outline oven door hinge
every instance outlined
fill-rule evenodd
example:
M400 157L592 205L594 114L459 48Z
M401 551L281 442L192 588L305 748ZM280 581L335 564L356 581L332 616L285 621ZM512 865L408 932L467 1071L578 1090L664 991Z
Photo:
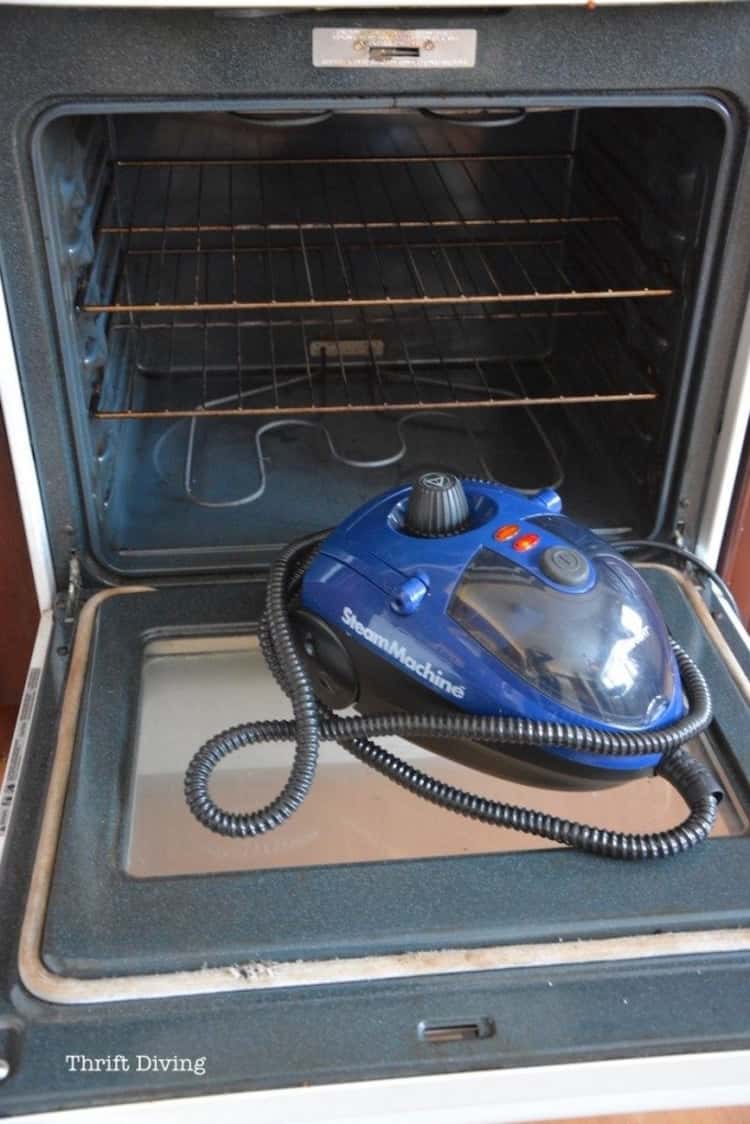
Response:
M69 561L67 588L64 605L64 614L63 618L64 624L69 626L75 624L78 614L80 602L82 582L80 561L77 552L72 552Z

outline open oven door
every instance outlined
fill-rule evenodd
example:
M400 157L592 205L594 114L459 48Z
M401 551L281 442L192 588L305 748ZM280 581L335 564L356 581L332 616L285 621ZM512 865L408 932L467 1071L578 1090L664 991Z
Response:
M550 1099L573 1096L576 1113L599 1107L601 1063L634 1058L647 1076L650 1057L697 1055L689 1070L660 1069L664 1082L680 1081L682 1104L720 1100L701 1083L718 1080L725 1050L749 1049L747 1011L750 994L750 873L747 649L739 630L730 644L688 579L667 567L647 566L644 571L674 635L703 668L715 699L715 722L695 750L710 761L726 788L720 823L708 843L679 858L653 863L618 863L557 849L541 849L522 836L479 825L422 804L332 747L325 747L313 792L302 811L280 830L256 840L219 840L192 821L182 798L182 771L204 735L243 719L280 714L284 705L258 653L255 630L265 590L262 581L107 590L83 602L69 657L64 615L44 619L3 798L12 802L2 889L0 1052L9 1065L1 1099L6 1113L246 1090L245 1106L267 1105L265 1090L295 1089L329 1114L352 1082L387 1082L394 1098L383 1113L403 1120L412 1095L406 1076L425 1079L422 1109L449 1073L463 1073L460 1120L488 1119L483 1095L501 1099L518 1069L543 1066ZM520 793L523 800L593 822L649 830L683 818L660 779L642 779L625 788L590 794ZM217 792L247 807L276 791L288 768L288 754L262 746L216 774ZM508 1111L545 1114L533 1078L522 1098L509 1092ZM472 788L507 794L514 786L469 773ZM645 1077L640 1108L661 1103ZM429 757L429 770L452 775L461 768ZM83 1058L104 1059L94 1079ZM306 1111L293 1099L284 1120Z

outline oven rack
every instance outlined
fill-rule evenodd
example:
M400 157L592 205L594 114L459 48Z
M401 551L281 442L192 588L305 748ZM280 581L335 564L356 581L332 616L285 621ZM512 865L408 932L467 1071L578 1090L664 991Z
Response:
M162 233L168 231L282 229L290 230L388 228L400 225L410 228L439 226L572 224L618 221L618 210L589 175L571 187L574 153L532 154L449 153L441 155L376 155L280 158L180 159L120 160L110 163L111 191L100 216L99 234Z
M96 233L96 257L78 297L83 313L129 313L135 317L167 312L305 310L340 308L487 304L667 297L675 291L666 268L649 255L593 185L570 187L570 156L450 156L442 157L368 157L332 159L120 162L114 166L112 184Z
M124 419L295 415L485 407L528 407L653 401L659 390L642 358L624 343L613 320L600 313L496 316L474 309L467 316L438 308L428 316L366 315L355 310L345 317L332 313L271 320L246 317L132 322L124 318L113 326L110 358L92 387L89 412L99 418ZM558 330L577 333L582 344L575 363L552 351L551 340Z

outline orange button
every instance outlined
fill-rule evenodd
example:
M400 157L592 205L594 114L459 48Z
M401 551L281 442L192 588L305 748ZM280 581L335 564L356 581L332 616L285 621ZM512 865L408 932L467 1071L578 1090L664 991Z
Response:
M517 538L513 545L513 549L520 552L525 552L531 549L537 545L539 541L539 535L532 533L528 533Z
M516 524L506 524L497 529L494 533L494 539L501 542L510 540L516 536L521 528Z

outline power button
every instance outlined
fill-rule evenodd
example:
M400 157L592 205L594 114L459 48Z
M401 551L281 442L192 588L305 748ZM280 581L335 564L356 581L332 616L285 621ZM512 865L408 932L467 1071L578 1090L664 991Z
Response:
M578 551L570 547L554 546L546 549L540 557L540 567L543 573L551 580L559 584L571 586L578 586L584 584L589 576L589 564L585 557Z

